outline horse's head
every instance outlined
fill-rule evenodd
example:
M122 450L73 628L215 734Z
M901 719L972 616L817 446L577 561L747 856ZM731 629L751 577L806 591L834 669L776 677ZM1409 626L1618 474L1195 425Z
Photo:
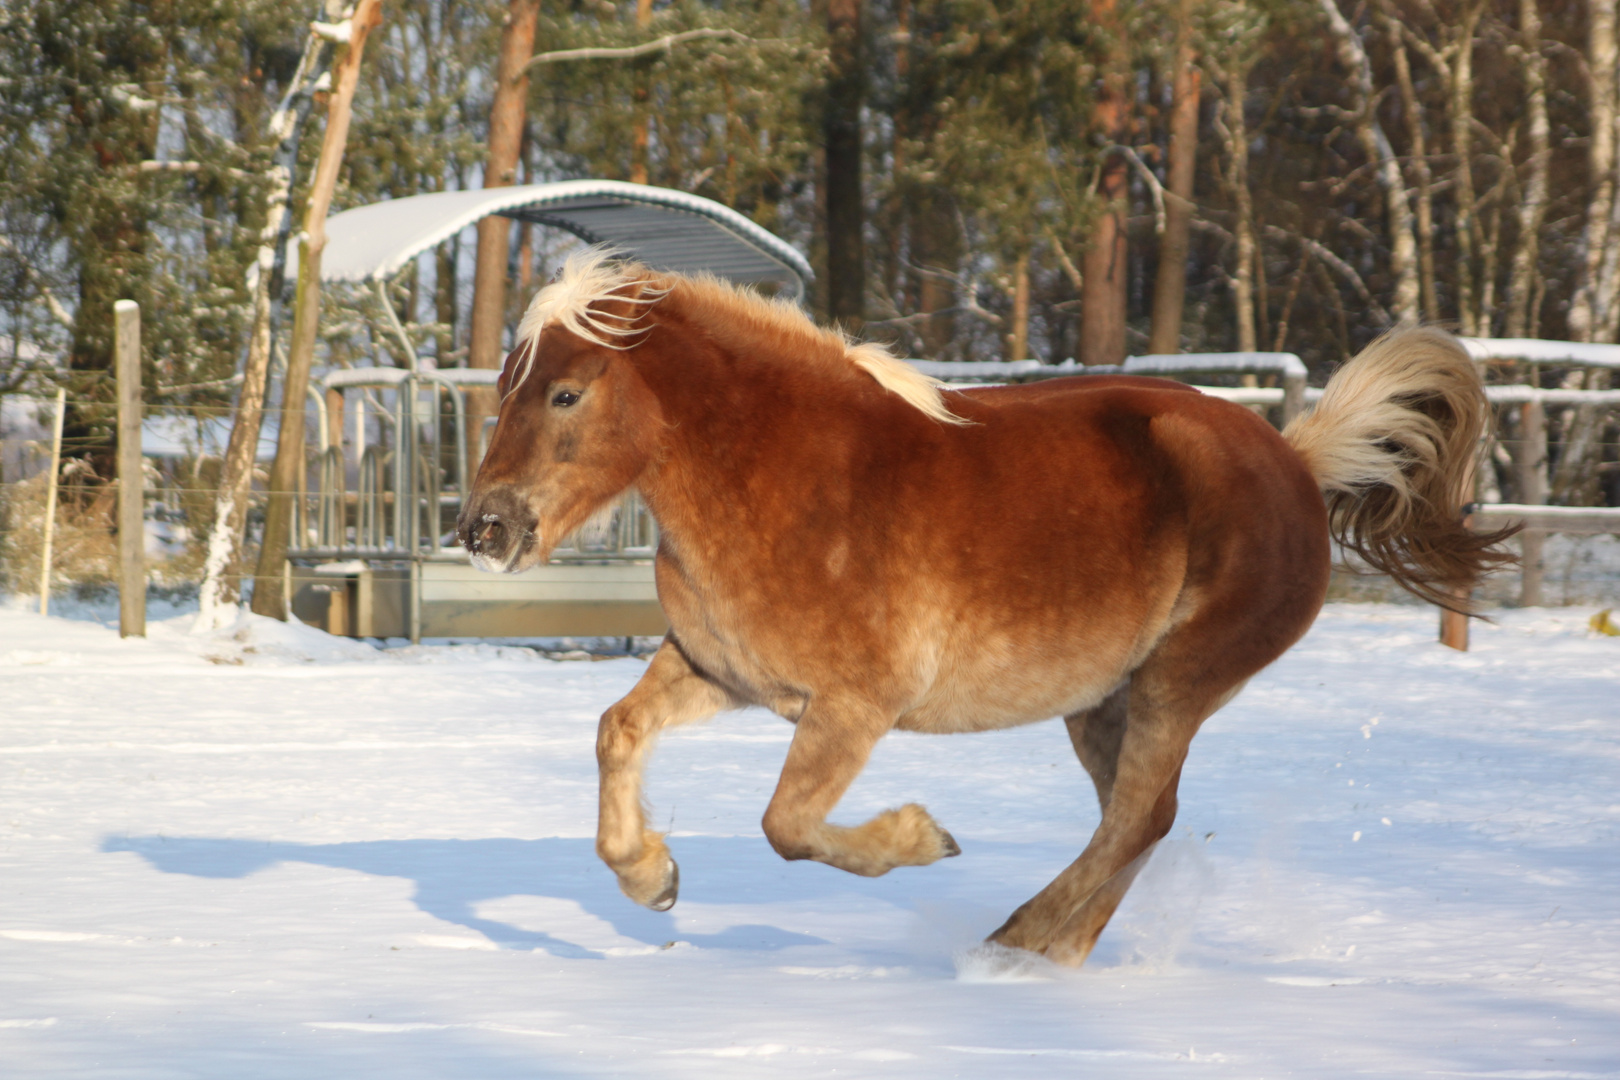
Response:
M644 336L633 328L643 310L658 294L626 293L622 273L596 263L582 269L571 264L560 281L543 291L531 307L497 383L501 400L496 427L457 526L458 537L480 569L516 573L545 561L557 543L635 483L653 456L661 421L658 403L626 354ZM592 288L581 288L581 276L596 275Z

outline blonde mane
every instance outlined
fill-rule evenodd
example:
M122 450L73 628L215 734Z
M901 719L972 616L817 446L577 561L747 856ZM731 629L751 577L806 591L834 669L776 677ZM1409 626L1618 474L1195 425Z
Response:
M628 349L635 343L628 340L641 332L644 310L677 291L689 305L724 320L802 340L806 346L821 351L831 347L887 390L935 421L951 424L968 423L951 412L942 398L942 383L917 371L877 343L855 343L839 330L819 328L790 300L765 297L707 274L691 275L655 271L641 264L619 259L611 248L589 247L569 256L557 278L538 292L519 325L518 341L524 356L507 393L522 385L532 369L542 331L553 323L592 343L612 349ZM609 300L644 306L628 318L593 308Z

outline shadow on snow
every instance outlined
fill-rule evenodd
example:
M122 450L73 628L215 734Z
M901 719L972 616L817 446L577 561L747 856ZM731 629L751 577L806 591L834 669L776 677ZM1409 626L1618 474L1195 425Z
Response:
M408 879L416 883L414 902L423 913L475 930L505 949L541 949L558 957L600 959L605 954L548 934L481 917L475 911L480 902L525 894L575 901L587 912L610 924L619 935L654 946L679 938L701 948L776 950L798 945L827 944L823 939L764 924L734 925L712 934L678 930L671 913L647 911L622 896L614 886L610 872L598 862L591 840L579 838L444 840L421 839L312 844L201 837L107 837L101 851L135 853L159 871L205 878L241 878L281 863L296 862ZM684 837L679 839L681 864L696 880L728 878L737 865L770 854L758 838ZM760 903L805 897L801 888L778 896L755 893L744 902ZM683 888L683 900L703 899L698 889ZM762 874L761 879L777 883L784 875Z

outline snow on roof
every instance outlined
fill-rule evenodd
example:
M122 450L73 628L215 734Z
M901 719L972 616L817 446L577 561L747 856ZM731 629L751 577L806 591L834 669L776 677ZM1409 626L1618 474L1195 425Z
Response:
M591 243L610 244L654 268L684 272L707 271L725 279L745 283L774 282L801 296L814 271L796 249L739 213L719 203L681 191L608 180L577 180L545 184L440 192L384 201L338 213L325 221L328 240L322 256L322 281L359 283L389 277L416 257L485 217L499 215L563 229ZM288 251L287 278L297 275L295 244Z

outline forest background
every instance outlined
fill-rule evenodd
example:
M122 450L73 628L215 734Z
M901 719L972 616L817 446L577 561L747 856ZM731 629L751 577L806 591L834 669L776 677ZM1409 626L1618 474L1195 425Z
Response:
M1128 353L1270 349L1299 353L1319 384L1331 368L1398 321L1438 322L1470 335L1614 342L1620 334L1615 5L1611 0L1033 0L1011 5L982 0L387 0L366 49L334 210L431 191L586 177L631 180L690 191L734 207L811 255L814 312L917 358L1116 362ZM142 304L148 407L192 416L229 415L252 334L254 264L281 163L291 167L290 218L300 220L319 146L325 91L302 102L309 121L290 144L271 128L307 66L312 20L342 20L342 8L306 0L6 0L0 20L0 394L69 389L68 450L90 475L110 445L112 301ZM476 343L472 230L412 266L392 286L395 306L423 354L441 366L488 363L493 345ZM395 363L356 300L327 298L317 364ZM560 239L513 224L506 231L506 326L556 265ZM1554 502L1615 501L1600 468L1553 479ZM495 100L503 49L528 79L515 106ZM1606 372L1575 369L1546 377L1593 389L1608 385ZM491 167L499 126L517 116L510 158ZM270 296L284 337L291 281Z

